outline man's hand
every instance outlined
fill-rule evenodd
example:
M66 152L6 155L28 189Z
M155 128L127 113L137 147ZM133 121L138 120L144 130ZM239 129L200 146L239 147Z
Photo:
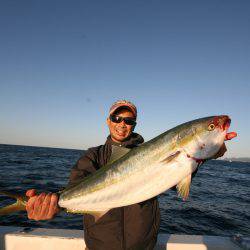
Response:
M29 219L37 220L47 220L51 219L59 212L58 201L58 197L56 194L52 193L47 193L49 194L43 193L37 195L35 189L31 189L26 192L26 196L29 197L26 207L27 214Z
M213 159L216 159L223 156L227 150L225 143L223 143L223 144L218 152L214 155Z

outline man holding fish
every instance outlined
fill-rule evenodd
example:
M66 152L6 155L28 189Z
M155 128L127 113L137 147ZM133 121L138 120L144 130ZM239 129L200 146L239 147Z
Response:
M89 198L85 203L87 208L86 211L92 211L91 206L105 203L105 197L106 195L113 205L104 205L103 210L90 213L84 213L84 238L88 249L153 249L156 244L160 221L160 214L157 196L161 188L155 188L150 186L150 175L153 179L153 172L148 171L148 176L145 170L145 176L134 174L131 169L132 174L127 183L126 188L116 185L109 191L103 191L97 195ZM143 148L139 146L144 142L143 137L138 134L133 132L136 125L137 111L135 105L125 99L114 103L110 108L107 123L110 133L104 145L88 149L86 153L80 158L72 169L68 185L69 192L72 192L72 187L99 169L112 163L122 157L126 161L126 154L136 162L140 160ZM226 151L226 146L221 140L218 134L218 147L212 150L208 149L204 143L199 143L202 127L198 123L190 129L184 131L180 124L177 136L172 132L171 136L167 135L172 144L168 146L171 153L158 160L155 169L159 168L159 172L163 167L167 167L164 172L168 173L170 167L166 165L171 165L170 169L181 166L182 161L190 162L188 170L183 170L183 181L178 182L173 172L173 181L163 187L163 191L176 186L179 193L185 200L189 193L189 188L192 175L197 172L197 167L207 159L215 159L224 155ZM29 197L26 208L29 219L40 220L46 220L51 219L60 211L59 207L66 207L69 212L74 212L74 206L68 203L67 194L61 197L58 204L58 196L55 194L50 194L42 193L38 195L34 189L27 191L26 195ZM230 123L230 119L226 116L213 117L213 120L208 125L208 131L218 129L226 140L232 139L236 134L226 132ZM193 139L194 134L200 151L207 155L201 158L202 154L192 154L197 148L191 143L187 144L187 137ZM136 182L140 183L145 182L145 190L143 190L133 197L133 187L136 193L140 188L136 187ZM157 150L162 150L160 144L162 140L159 135L155 140L154 144L158 143ZM145 146L144 152L151 152L152 146ZM106 180L100 184L93 184L95 189L106 183ZM149 165L153 162L153 156L147 160ZM178 146L177 151L172 145ZM119 176L119 172L112 174ZM78 202L77 197L73 203ZM91 192L97 191L91 188ZM75 196L74 192L69 194ZM146 162L144 169L146 169L147 162ZM201 122L204 124L207 120ZM127 165L130 162L128 158ZM129 155L129 151L133 149ZM126 169L126 173L130 171Z

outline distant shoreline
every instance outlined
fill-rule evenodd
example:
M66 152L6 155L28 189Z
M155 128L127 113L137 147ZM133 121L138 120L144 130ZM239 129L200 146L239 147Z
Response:
M231 161L236 162L234 161L241 162L250 162L250 158L248 157L231 157L233 158L228 158L220 159L226 161Z

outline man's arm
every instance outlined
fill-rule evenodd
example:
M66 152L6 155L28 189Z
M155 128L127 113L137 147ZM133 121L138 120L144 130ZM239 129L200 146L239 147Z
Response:
M95 172L98 168L97 157L97 153L98 147L94 147L96 148L90 148L77 162L71 170L70 176L69 177L69 181L67 186L71 186L73 184L77 183L81 180L82 180L89 175Z
M55 193L47 193L36 194L36 189L27 190L26 195L29 199L26 206L27 215L29 219L38 220L48 220L53 218L60 210L58 206L58 195ZM73 168L72 168L69 180L68 186L74 184L83 179L90 174L96 171L97 168L95 147L87 151L77 162Z
M212 158L212 159L216 159L223 156L227 150L225 143L224 142L220 149L217 153L218 154L215 154Z

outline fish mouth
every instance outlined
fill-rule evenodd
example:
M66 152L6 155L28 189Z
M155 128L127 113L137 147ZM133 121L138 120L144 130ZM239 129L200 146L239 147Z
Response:
M227 132L229 128L231 123L231 120L229 116L225 115L221 116L217 117L218 118L214 120L217 121L215 120L219 121L217 123L217 127L223 131L225 131L226 133L225 137L225 141L230 140L237 136L237 133L235 132L229 132L229 133Z

